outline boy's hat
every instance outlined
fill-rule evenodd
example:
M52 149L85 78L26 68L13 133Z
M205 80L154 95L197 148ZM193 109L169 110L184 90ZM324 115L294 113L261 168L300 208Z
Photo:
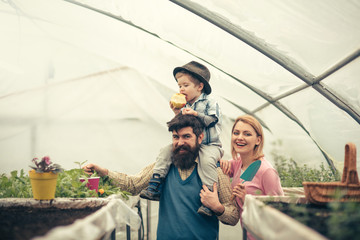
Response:
M199 80L204 84L204 90L206 94L210 94L211 92L211 87L209 83L210 77L210 72L207 67L197 62L193 61L190 62L180 67L176 67L173 71L174 78L175 76L179 71L184 70L195 77Z

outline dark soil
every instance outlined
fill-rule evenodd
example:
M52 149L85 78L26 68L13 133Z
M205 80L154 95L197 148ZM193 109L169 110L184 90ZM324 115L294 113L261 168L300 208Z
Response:
M75 220L84 218L102 207L75 209L60 209L55 207L43 208L21 207L0 207L0 240L27 240L37 236L45 235L49 230L57 226L63 226L72 224Z
M359 239L360 233L360 228L358 227L360 224L360 203L335 203L322 205L310 204L297 204L278 202L267 202L266 204L284 213L316 231L329 239Z

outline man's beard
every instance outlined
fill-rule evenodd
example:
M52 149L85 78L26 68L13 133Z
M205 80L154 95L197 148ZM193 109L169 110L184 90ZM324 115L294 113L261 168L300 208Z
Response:
M172 163L178 168L185 170L189 169L194 165L200 149L200 144L196 141L196 146L193 148L187 145L183 145L175 148L173 149L172 158ZM181 150L186 150L186 152L180 153L178 152Z

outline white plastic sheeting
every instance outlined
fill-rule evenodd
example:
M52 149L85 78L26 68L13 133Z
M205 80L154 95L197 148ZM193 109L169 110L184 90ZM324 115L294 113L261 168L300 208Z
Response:
M280 240L290 239L297 240L305 240L309 239L324 240L327 238L310 228L279 211L269 206L267 206L261 201L266 200L285 202L296 202L294 201L302 202L304 199L285 196L278 197L268 196L258 199L252 195L246 195L244 210L242 216L244 227L255 236L259 239Z
M181 1L111 0L107 1L95 0L67 1L53 0L6 0L0 2L0 150L1 171L6 172L16 169L26 169L33 156L50 155L54 161L68 169L76 167L74 162L89 160L119 171L134 173L155 159L159 149L171 140L165 124L173 115L168 105L169 97L178 90L172 75L173 68L194 60L204 63L212 73L210 83L223 111L224 122L222 139L226 158L230 158L229 149L230 131L234 118L245 113L252 113L264 123L266 144L265 149L267 157L271 161L270 152L274 149L298 162L316 166L323 162L333 163L342 170L345 144L352 141L360 148L360 83L359 79L360 15L360 2L355 0L263 1ZM282 140L282 146L273 147L271 142Z
M47 155L67 169L78 167L73 163L87 160L118 171L135 174L145 165L155 160L160 148L172 140L165 123L173 116L168 104L171 95L179 90L171 72L174 68L194 59L208 66L211 72L212 95L218 99L224 116L222 140L226 159L230 158L230 132L234 118L245 113L253 114L261 120L265 129L265 154L271 162L271 150L316 167L323 163L334 163L341 172L343 165L345 144L353 141L360 148L360 27L360 1L356 0L220 0L185 1L147 0L87 0L75 1L53 0L2 0L0 6L0 168L4 173L27 168L32 158ZM238 237L240 228L221 225L220 236L224 238ZM272 141L282 141L282 146L273 146ZM357 161L358 170L360 165L358 154ZM156 229L156 218L152 230Z

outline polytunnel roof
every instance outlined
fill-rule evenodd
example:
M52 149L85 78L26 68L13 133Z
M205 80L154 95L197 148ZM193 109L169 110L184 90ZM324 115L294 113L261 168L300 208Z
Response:
M135 172L155 159L160 148L171 140L165 124L173 115L168 105L170 96L178 91L171 70L192 60L205 64L211 71L212 95L219 101L223 116L222 140L226 158L230 159L230 131L235 117L247 113L259 118L265 130L265 155L271 161L271 152L289 156L297 162L315 166L325 163L342 171L345 143L352 142L360 148L360 48L360 1L336 0L281 1L277 0L238 1L222 0L193 1L135 0L121 1L81 0L77 1L43 0L9 0L0 2L0 34L0 149L1 169L6 172L16 169L26 169L33 156L49 155L66 168L75 168L74 162L95 162L116 170Z

